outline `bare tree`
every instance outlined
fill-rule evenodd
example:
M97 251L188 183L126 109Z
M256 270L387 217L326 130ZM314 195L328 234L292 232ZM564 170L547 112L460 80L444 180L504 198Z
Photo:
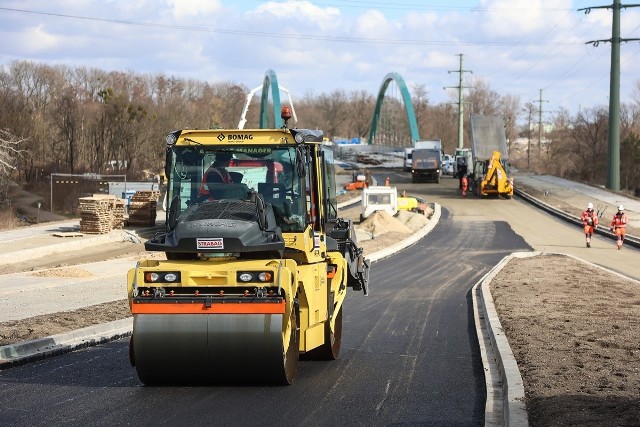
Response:
M429 132L425 134L421 133L427 139L441 139L444 151L448 153L454 153L458 143L458 109L451 103L444 103L429 107L428 111L429 125Z
M473 80L471 87L465 99L469 106L469 110L471 114L490 115L495 115L500 113L501 99L499 94L490 88L487 82L479 78Z
M370 128L375 102L375 98L363 90L351 91L349 98L350 107L348 108L349 114L349 125L348 134L351 136L356 136L360 138L368 137L368 132Z
M17 168L17 163L18 159L24 157L26 154L25 150L20 148L20 144L24 143L25 139L17 137L4 129L0 129L0 200L6 200L9 188L12 181L12 176Z
M568 171L575 169L571 134L572 124L572 119L569 113L566 109L561 109L554 117L552 123L552 131L546 136L551 140L549 146L547 153L547 160L546 173L557 175L563 177L567 176Z
M429 103L428 94L425 84L415 84L412 88L412 97L413 107L420 135L424 138L429 134L433 134L435 131L434 123L429 121ZM436 138L434 135L428 139Z
M579 113L573 122L573 129L571 133L573 144L572 144L574 152L577 157L575 175L571 178L594 183L604 181L606 172L608 121L608 110L604 107L597 107Z
M348 99L346 93L342 90L335 90L329 94L321 94L316 100L316 106L324 122L323 127L328 138L339 136L338 132L342 129L342 125L346 122L347 113Z
M507 141L509 152L511 149L511 144L518 136L517 123L521 110L519 97L508 94L501 98L501 113L504 118L505 128L505 134Z

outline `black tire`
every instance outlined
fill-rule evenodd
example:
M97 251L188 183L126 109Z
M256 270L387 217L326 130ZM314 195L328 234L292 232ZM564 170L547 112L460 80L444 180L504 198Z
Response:
M288 349L285 353L283 345L283 367L280 382L281 385L289 385L293 383L296 377L299 357L299 329L297 317L298 317L296 310L292 310L290 318L291 328L292 332L290 336Z
M133 336L130 337L129 348L129 353L128 351L129 356L129 360L132 367L135 367L135 357L133 341Z

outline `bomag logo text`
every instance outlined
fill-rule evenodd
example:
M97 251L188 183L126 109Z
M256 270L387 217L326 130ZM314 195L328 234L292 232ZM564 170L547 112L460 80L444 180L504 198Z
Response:
M251 134L230 134L226 136L229 141L238 141L253 140L253 135Z

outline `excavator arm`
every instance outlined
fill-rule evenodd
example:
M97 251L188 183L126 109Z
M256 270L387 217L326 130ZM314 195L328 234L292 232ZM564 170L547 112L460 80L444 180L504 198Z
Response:
M501 155L499 151L493 151L492 156L488 164L486 173L480 184L480 195L485 196L494 195L509 198L513 196L513 184L511 179L507 175L506 171L503 166L501 160Z

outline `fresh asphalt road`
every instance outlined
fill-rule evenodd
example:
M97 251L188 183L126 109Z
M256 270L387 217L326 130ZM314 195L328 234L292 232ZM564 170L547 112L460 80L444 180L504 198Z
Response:
M472 315L470 289L488 270L510 252L530 249L570 253L636 277L637 250L630 247L618 252L611 241L598 237L589 250L585 248L581 231L518 200L482 200L459 197L456 181L446 177L440 184L410 184L406 174L385 171L399 188L441 204L443 213L440 223L428 236L413 246L373 265L369 298L352 292L345 305L342 351L340 360L332 362L300 362L297 381L290 387L233 386L217 387L143 387L129 364L127 340L121 340L0 372L0 419L6 425L120 425L190 424L231 425L378 425L401 424L424 425L483 425L485 396L483 372Z
M470 288L506 254L530 248L505 222L481 220L456 221L445 206L439 225L424 239L394 256L376 263L372 266L369 298L353 291L345 304L342 351L340 359L333 362L300 362L297 381L290 387L235 386L213 387L143 387L128 362L128 340L124 339L0 372L0 419L7 425L154 425L158 424L265 425L376 425L403 424L436 425L484 425L485 390L483 372L474 325ZM452 181L440 183L443 192L456 196Z

